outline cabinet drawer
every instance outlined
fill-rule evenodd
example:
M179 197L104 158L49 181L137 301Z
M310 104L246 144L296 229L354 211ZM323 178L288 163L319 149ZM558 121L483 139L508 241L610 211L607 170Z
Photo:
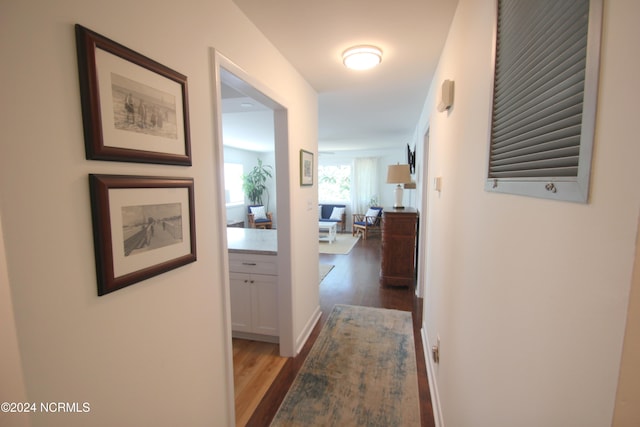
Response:
M277 275L277 264L275 256L263 255L249 255L230 253L229 256L229 266L230 272L247 273L273 275Z
M413 218L406 218L398 219L394 218L390 219L388 218L383 218L382 225L382 232L392 235L407 236L412 237L416 235L416 230L417 222L415 217Z

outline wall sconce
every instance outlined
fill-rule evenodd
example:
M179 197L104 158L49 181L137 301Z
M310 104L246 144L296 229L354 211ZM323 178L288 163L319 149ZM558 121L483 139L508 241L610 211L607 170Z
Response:
M387 183L393 184L397 184L394 190L395 201L394 208L397 209L404 209L404 206L402 205L403 193L403 187L399 184L407 184L411 183L410 168L408 164L398 164L394 165L388 165Z

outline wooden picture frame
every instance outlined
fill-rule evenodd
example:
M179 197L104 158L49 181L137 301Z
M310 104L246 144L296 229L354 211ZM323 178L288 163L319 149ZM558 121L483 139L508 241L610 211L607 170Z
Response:
M75 27L86 158L92 160L102 160L166 164L190 166L192 161L189 128L187 77L130 49L76 23Z
M98 292L100 296L190 263L196 261L196 245L194 199L194 182L192 178L182 178L89 174Z
M300 149L300 186L313 186L314 157L314 153Z

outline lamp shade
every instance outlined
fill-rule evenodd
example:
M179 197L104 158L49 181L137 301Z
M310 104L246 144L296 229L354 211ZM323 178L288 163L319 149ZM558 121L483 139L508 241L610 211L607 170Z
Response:
M398 184L411 183L410 168L408 164L397 164L388 166L387 183Z

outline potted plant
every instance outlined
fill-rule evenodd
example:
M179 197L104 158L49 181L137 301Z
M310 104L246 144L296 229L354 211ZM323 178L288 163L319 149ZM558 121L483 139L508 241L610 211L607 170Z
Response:
M268 178L272 178L272 173L273 169L271 165L263 165L262 159L258 159L258 165L253 168L250 172L242 175L243 185L243 191L252 204L260 205L264 205L268 211L268 190L265 184ZM263 193L267 191L267 201L266 206L263 202Z

